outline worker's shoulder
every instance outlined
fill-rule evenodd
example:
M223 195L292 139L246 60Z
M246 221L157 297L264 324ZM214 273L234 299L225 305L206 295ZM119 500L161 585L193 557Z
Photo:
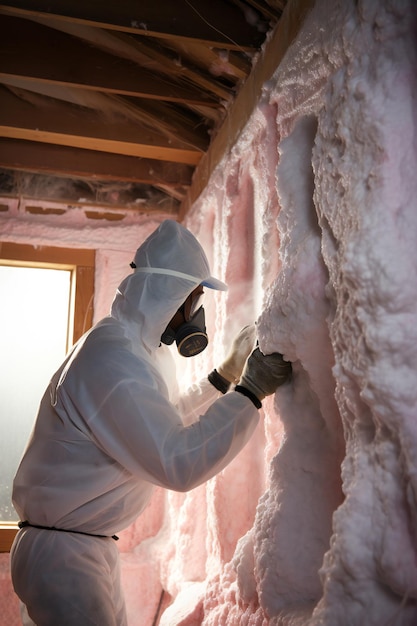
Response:
M115 361L121 362L128 361L133 358L133 354L131 342L125 335L119 324L115 320L104 324L100 323L96 325L83 337L75 351L72 365L84 365L88 364L93 368L103 368Z
M111 318L107 318L94 327L86 337L78 357L78 361L83 363L84 369L87 363L91 370L100 370L102 376L107 371L113 375L117 372L126 379L130 378L129 373L133 379L137 378L139 371L142 377L145 372L152 369L146 349L141 350L139 343L133 346L131 339L127 337L124 328L118 321Z

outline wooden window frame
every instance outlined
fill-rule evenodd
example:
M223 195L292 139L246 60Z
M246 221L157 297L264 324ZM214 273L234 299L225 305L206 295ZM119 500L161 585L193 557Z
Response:
M73 301L72 322L72 327L68 339L68 347L75 342L92 326L93 318L94 283L95 271L95 250L40 246L4 242L0 242L0 263L20 266L59 269L67 269L73 271L72 282L72 291L71 296ZM9 552L15 536L18 530L16 523L0 523L0 552Z

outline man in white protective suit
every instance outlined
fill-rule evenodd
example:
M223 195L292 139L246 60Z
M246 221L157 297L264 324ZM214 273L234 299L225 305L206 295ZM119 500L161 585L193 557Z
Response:
M132 523L147 505L156 485L178 491L191 490L221 471L241 450L255 430L262 399L290 378L291 366L278 354L264 355L256 348L254 327L245 327L238 336L224 362L184 396L178 397L174 360L167 345L175 341L181 354L191 356L201 351L207 344L203 308L199 302L204 288L226 290L226 285L211 276L206 255L196 238L176 221L166 220L140 246L131 265L134 271L124 279L117 290L109 315L100 321L78 341L51 380L41 402L35 426L14 480L13 501L21 522L11 553L12 578L15 590L22 602L23 623L41 626L123 626L127 624L119 571L119 556L115 534Z

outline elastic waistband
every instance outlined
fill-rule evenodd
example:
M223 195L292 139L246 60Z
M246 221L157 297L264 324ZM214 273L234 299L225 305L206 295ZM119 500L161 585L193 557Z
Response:
M96 537L101 538L111 538L117 541L119 537L115 535L111 536L95 534L76 530L72 530L54 527L50 527L39 525L33 524L26 520L24 521L19 521L18 525L21 529L25 527L33 527L38 529L49 530L64 532L80 534L88 536Z

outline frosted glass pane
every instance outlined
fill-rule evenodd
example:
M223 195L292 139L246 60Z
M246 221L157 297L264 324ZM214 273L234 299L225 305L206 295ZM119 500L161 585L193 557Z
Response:
M18 518L11 503L11 493L12 481L34 423L39 403L51 377L65 356L66 349L71 272L66 270L13 267L0 265L0 291L1 295L0 320L0 521L14 521Z

